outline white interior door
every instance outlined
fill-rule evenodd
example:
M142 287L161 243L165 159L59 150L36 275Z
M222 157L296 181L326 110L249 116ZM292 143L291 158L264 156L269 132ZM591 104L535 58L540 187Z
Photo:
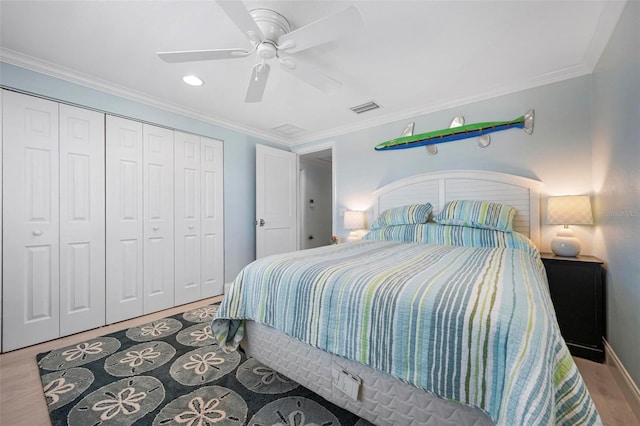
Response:
M58 337L59 333L59 216L58 103L7 91L3 94L3 170L4 174L3 231L3 291L4 317L3 350L10 350Z
M179 305L195 301L200 299L201 289L201 240L200 236L201 232L201 193L200 189L201 175L201 151L200 136L175 131L175 167L174 171L175 183L175 304Z
M202 230L201 237L201 297L204 298L222 294L224 290L224 213L223 162L223 141L201 137L201 225Z
M274 254L297 250L297 178L298 174L297 155L293 153L261 145L256 145L256 257L259 258Z
M60 335L62 336L105 325L105 198L104 151L105 147L104 124L104 114L62 104L59 106L60 140Z
M138 316L143 315L143 202L142 197L143 165L142 156L143 150L142 123L107 115L106 120L106 299L106 314L107 324Z
M174 130L143 124L143 160L144 164L143 191L144 203L143 207L144 217L144 278L144 313L154 312L174 306L174 179L173 175L174 167Z

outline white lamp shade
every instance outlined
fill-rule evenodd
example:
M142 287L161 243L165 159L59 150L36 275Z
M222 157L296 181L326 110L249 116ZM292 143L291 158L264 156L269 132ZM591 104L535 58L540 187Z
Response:
M551 248L554 253L559 256L574 257L580 253L581 247L580 241L576 238L568 227L568 225L589 225L593 224L593 216L589 196L581 195L583 196L566 196L552 197L548 198L547 211L547 224L554 225L564 225L565 229L560 230L556 236L551 241Z
M593 216L589 196L583 195L579 196L561 196L548 198L547 211L547 224L554 225L589 225L593 224Z
M364 223L364 211L345 211L344 218L344 228L347 229L356 230L365 228Z

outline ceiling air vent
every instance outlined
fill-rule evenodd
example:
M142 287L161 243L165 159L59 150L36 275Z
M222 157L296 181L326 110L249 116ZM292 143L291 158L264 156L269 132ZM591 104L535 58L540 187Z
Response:
M356 106L349 108L355 113L359 114L372 110L380 108L380 105L372 101Z
M299 127L288 123L285 123L272 128L275 131L287 136L293 136L298 135L305 132L305 129Z

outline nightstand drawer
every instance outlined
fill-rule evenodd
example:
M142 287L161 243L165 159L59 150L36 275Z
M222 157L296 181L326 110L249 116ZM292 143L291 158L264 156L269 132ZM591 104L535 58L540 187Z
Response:
M600 362L604 361L605 312L603 262L599 259L589 256L579 256L575 258L567 258L546 254L541 255L546 270L549 283L549 289L562 335L567 343L572 354Z

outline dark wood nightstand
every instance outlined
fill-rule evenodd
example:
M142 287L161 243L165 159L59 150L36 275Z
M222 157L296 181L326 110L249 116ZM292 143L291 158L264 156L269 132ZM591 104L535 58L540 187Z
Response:
M573 355L599 362L604 362L605 312L604 263L601 259L591 256L563 257L548 253L541 253L541 258L546 270L549 283L549 289L562 335Z

